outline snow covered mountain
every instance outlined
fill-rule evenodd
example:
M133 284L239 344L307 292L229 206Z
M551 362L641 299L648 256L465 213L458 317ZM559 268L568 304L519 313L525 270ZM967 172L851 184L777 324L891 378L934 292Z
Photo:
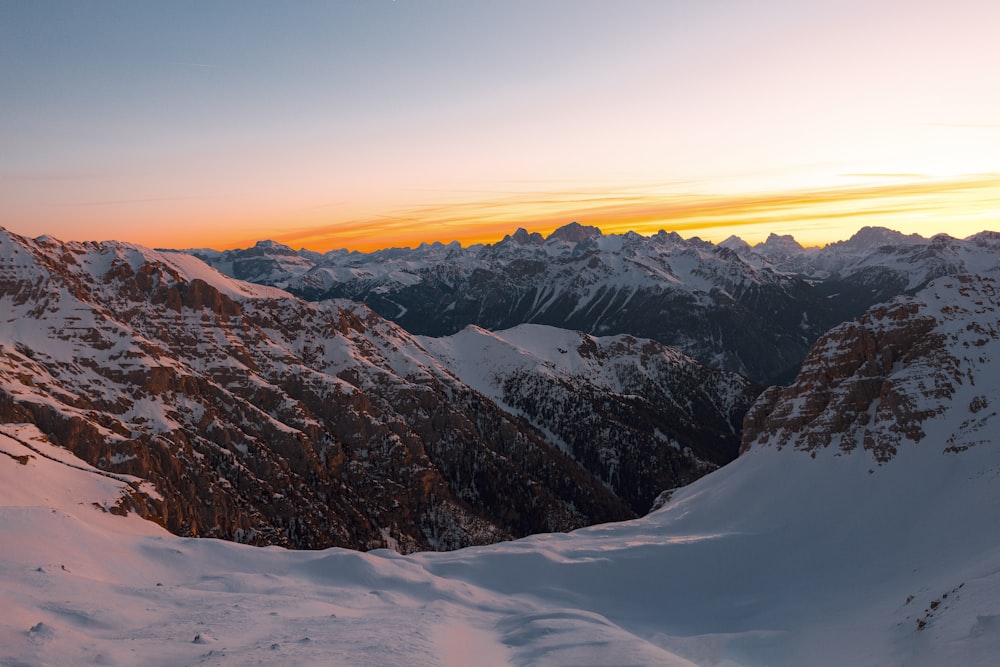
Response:
M737 457L742 419L760 389L739 375L706 367L677 351L654 341L627 336L599 337L541 325L524 325L495 334L473 326L448 338L419 338L422 344L468 385L487 396L508 411L526 418L627 502L636 514L645 514L662 491L682 486Z
M685 240L676 234L661 233L648 238L637 234L605 235L596 228L571 223L546 238L520 230L497 244L464 248L456 243L422 245L415 249L392 249L368 253L330 252L309 271L292 279L286 272L260 282L279 285L307 299L346 298L362 302L413 333L436 336L455 334L469 324L497 331L529 322L601 335L629 334L674 346L706 364L740 372L762 383L793 376L812 339L844 318L830 313L829 300L808 301L811 285L797 277L747 263L734 252L696 239ZM241 261L243 250L214 255L198 254L222 270Z
M801 252L772 252L766 243L741 251L741 257L756 265L769 265L778 270L793 272L822 287L822 292L839 297L841 292L867 292L880 303L900 294L911 294L938 277L968 273L997 275L1000 271L1000 233L982 232L961 241L942 233L928 239L915 234L908 235L882 228L865 227L848 240L831 244L820 250L803 248Z
M737 371L763 384L783 383L792 380L811 343L831 327L860 315L870 306L916 290L938 276L999 271L1000 235L986 232L962 241L941 234L931 239L865 227L849 240L822 249L801 247L791 236L772 236L754 247L734 238L717 245L695 238L686 240L675 233L603 235L598 228L571 223L546 238L520 230L496 244L462 247L457 243L384 250L371 253L335 251L322 256L264 242L246 251L192 251L227 274L281 287L312 301L336 296L361 301L413 333L438 336L455 334L469 324L496 331L531 322L602 335L630 334L668 344L711 366ZM261 271L262 252L276 263L273 272Z
M994 665L1000 646L1000 410L1000 285L986 277L941 278L916 294L872 310L857 323L833 331L813 348L795 384L768 392L752 411L741 457L677 492L663 508L643 518L452 552L402 555L386 550L297 552L175 537L136 517L108 514L136 480L103 477L49 442L32 426L4 425L0 439L0 657L5 664L246 664L569 665L648 665L722 667L882 665L897 666Z
M731 374L704 371L705 386L688 406L657 405L658 391L680 396L697 375L686 358L651 342L632 340L633 360L597 359L574 375L581 392L568 387L553 406L607 404L614 407L577 424L572 437L584 442L592 431L599 455L551 435L547 428L569 437L549 421L529 419L466 383L415 338L361 305L343 302L308 303L279 290L227 278L191 255L156 251L121 243L63 243L47 238L31 240L0 231L0 423L29 423L88 463L106 471L149 480L126 504L177 533L308 548L336 545L360 548L445 549L630 517L646 511L659 490L681 485L735 457L737 422L759 388ZM632 363L653 389L627 396L586 377L608 374L612 360L619 375ZM644 416L620 443L608 438L619 409ZM642 472L629 472L640 449L647 460ZM605 342L588 338L578 346L603 346ZM722 412L700 423L716 403Z

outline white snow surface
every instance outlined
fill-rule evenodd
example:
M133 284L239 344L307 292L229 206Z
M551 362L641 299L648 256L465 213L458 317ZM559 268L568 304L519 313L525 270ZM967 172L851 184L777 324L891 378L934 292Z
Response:
M364 665L991 665L1000 653L1000 446L973 433L975 445L958 453L942 452L963 403L959 400L924 426L928 434L881 467L861 448L847 454L828 448L816 454L757 446L730 465L681 490L664 508L642 519L452 552L402 556L387 550L363 553L340 549L300 552L173 536L140 519L107 514L125 483L100 474L47 442L33 427L3 426L0 443L0 665L352 664ZM973 391L997 398L1000 381L981 375ZM59 450L58 461L42 456Z
M187 280L200 279L232 298L286 298L290 296L287 292L275 288L232 279L224 275L198 258L188 254L179 252L160 251L151 259L165 262L176 268Z

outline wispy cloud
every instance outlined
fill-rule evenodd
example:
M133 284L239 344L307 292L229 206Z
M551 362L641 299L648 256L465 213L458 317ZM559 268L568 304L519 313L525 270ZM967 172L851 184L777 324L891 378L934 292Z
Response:
M403 207L378 214L312 225L304 224L276 238L287 245L322 248L343 247L362 249L419 244L432 241L491 242L521 226L544 234L573 220L601 227L606 232L653 233L660 229L691 233L710 238L757 225L782 234L784 229L814 229L817 236L851 232L864 225L890 226L897 221L924 218L943 221L972 212L1000 217L1000 174L987 174L947 180L933 180L921 174L867 174L873 178L893 181L844 187L733 195L691 192L601 191L595 188L507 194L486 199L476 198L444 205ZM839 241L840 235L819 242Z

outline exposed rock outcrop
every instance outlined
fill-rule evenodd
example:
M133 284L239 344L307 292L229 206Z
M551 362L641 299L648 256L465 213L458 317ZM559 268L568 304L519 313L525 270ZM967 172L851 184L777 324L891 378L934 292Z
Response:
M160 496L136 507L176 533L309 548L337 545L359 548L445 549L634 516L623 501L537 431L454 378L404 332L363 307L345 304L309 304L280 291L229 280L189 256L165 254L125 244L60 244L52 240L34 241L3 232L0 236L0 421L34 424L54 442L104 470L149 479Z
M938 280L915 296L899 298L888 304L874 307L858 320L834 328L813 346L795 382L787 387L771 387L763 393L744 418L743 451L752 446L793 447L809 451L832 446L847 451L862 446L881 464L893 458L906 441L918 443L925 438L923 423L949 406L959 387L974 385L976 376L988 360L975 351L1000 336L1000 295L994 278L964 275ZM970 416L985 409L996 397L974 397L969 405Z

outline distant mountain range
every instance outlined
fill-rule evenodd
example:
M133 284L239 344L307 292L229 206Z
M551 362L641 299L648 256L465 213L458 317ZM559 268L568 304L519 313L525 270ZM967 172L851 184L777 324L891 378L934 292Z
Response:
M786 383L794 377L811 344L831 327L861 315L867 308L901 294L912 293L937 277L962 273L997 274L1000 269L1000 233L984 232L960 241L942 234L929 239L878 228L864 228L848 240L819 248L803 248L791 237L774 235L753 247L734 237L717 245L671 233L604 235L598 228L571 223L546 237L520 229L496 244L467 246L439 243L367 253L336 251L320 254L264 241L249 249L224 251L196 250L188 251L231 277L281 288L310 301L341 297L363 303L413 334L440 336L455 334L470 325L499 331L527 323L542 324L601 336L626 334L671 345L709 366L738 372L764 385Z

